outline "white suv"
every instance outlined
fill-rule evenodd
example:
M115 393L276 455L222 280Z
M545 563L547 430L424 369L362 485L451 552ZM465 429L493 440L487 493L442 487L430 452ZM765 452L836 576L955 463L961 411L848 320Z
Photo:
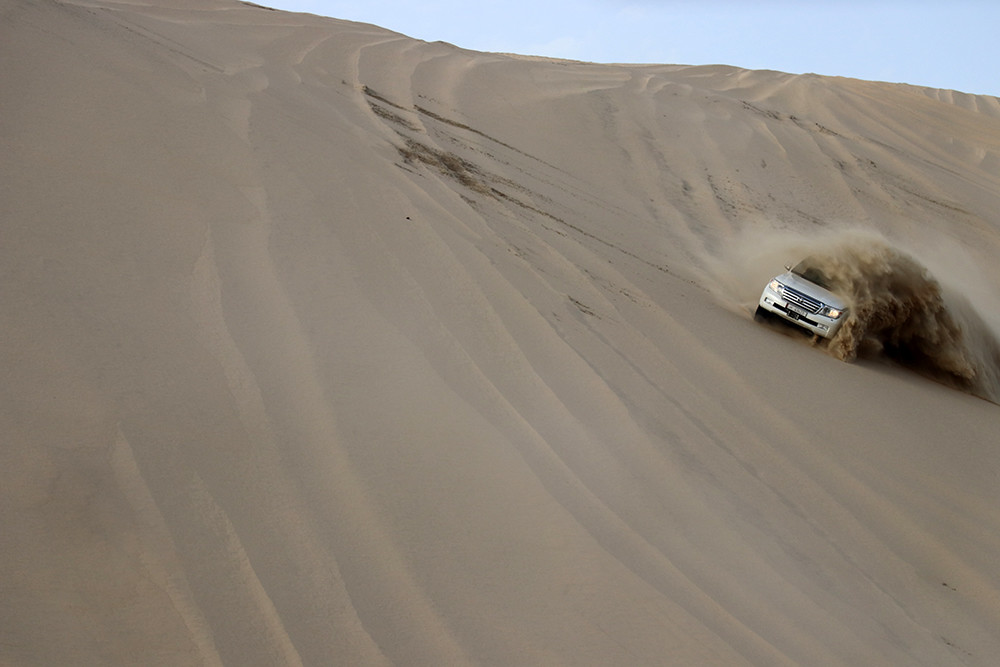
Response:
M819 336L828 339L833 337L846 318L847 304L846 300L830 291L831 284L828 278L812 259L807 258L793 268L787 267L788 271L772 279L763 290L755 314L755 320L763 320L774 314Z

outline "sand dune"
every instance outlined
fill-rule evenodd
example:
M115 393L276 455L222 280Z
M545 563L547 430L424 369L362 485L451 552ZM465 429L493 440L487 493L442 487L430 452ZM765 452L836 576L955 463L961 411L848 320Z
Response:
M220 0L0 2L0 254L3 395L0 405L0 664L807 665L992 665L1000 651L1000 412L996 393L1000 292L1000 100L951 91L726 67L614 66L472 52L363 25ZM804 253L847 247L860 313L908 308L894 328L859 319L851 364L801 336L753 323L750 312L765 281ZM913 359L942 350L945 339L965 361L937 374ZM920 299L872 289L905 275ZM900 333L921 324L918 348Z

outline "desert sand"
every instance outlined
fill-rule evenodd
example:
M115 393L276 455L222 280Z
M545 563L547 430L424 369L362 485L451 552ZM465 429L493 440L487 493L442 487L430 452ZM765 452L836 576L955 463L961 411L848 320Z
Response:
M904 85L716 66L605 65L466 51L365 25L222 0L1 0L0 5L0 388L0 665L995 665L1000 651L1000 411L996 381L1000 319L1000 99ZM899 322L857 327L851 354L752 319L759 291L785 265L817 251L839 259ZM921 280L898 300L900 256Z

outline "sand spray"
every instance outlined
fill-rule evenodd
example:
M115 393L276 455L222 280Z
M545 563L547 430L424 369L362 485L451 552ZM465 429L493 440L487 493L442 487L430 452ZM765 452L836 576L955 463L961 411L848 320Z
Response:
M934 379L995 402L1000 402L1000 332L981 316L981 305L974 302L975 296L983 293L982 286L968 285L971 273L953 258L934 257L935 274L911 251L873 231L850 229L812 233L772 230L749 232L725 247L708 265L717 296L751 312L766 281L787 266L807 257L829 277L834 291L848 298L847 320L825 349L841 360L887 358Z

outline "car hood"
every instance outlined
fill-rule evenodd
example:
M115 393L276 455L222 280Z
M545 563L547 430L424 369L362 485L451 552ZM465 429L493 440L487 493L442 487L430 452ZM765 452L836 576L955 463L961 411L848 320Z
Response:
M840 310L845 310L848 306L847 301L842 297L830 291L791 272L787 272L777 277L781 283L798 291L822 301L827 305Z

